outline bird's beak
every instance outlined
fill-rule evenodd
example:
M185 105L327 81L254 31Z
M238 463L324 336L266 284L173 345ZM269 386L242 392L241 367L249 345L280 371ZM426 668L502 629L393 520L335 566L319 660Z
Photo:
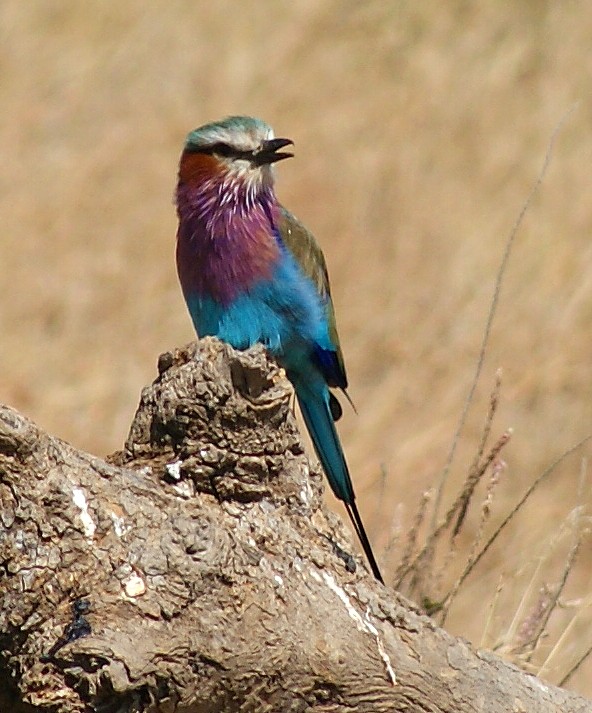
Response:
M282 148L289 145L293 145L293 141L285 138L276 138L263 141L260 148L254 152L253 157L254 162L258 165L266 165L288 158L293 157L293 153L283 152L277 152Z

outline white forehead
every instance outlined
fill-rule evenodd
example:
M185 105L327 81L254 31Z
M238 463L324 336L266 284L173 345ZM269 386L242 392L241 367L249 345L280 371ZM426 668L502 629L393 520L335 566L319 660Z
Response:
M259 147L262 141L274 138L274 133L272 128L262 120L249 117L236 116L227 118L222 121L210 123L196 129L188 135L186 145L197 148L211 146L217 143L223 143L243 151L251 151Z

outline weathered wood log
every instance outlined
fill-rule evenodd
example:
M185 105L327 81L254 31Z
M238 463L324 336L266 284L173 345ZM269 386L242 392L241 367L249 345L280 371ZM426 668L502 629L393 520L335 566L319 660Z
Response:
M8 713L123 712L152 711L195 713L218 711L327 711L572 712L592 711L589 701L549 685L447 634L400 596L377 583L367 572L338 519L322 505L322 475L307 459L290 409L290 388L282 374L259 347L241 354L210 338L160 358L158 379L145 389L124 449L105 461L79 451L44 432L13 409L0 407L0 711ZM72 602L89 602L90 610L80 607L73 623Z

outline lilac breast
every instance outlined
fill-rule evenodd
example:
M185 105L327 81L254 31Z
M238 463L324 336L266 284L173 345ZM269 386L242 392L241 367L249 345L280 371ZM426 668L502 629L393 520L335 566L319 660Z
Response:
M189 186L180 184L177 193L179 224L177 239L177 264L180 281L185 295L197 295L211 298L225 305L229 304L238 296L262 280L269 279L280 256L280 250L274 235L277 208L273 194L262 193L247 207L245 198L235 195L236 201L221 202L219 190L212 196Z

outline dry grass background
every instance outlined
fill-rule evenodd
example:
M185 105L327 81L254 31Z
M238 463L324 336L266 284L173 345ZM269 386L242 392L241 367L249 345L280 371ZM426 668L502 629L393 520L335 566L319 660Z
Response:
M328 259L357 416L347 412L340 429L373 539L391 578L420 499L441 473L471 380L505 240L538 173L553 129L575 101L580 103L559 134L550 168L517 236L480 381L443 499L447 505L464 481L477 446L497 368L503 367L503 382L492 437L513 426L487 528L499 522L533 480L554 458L592 430L592 180L592 8L587 1L447 2L320 0L175 1L147 3L136 0L26 3L6 0L0 6L0 298L0 397L77 446L102 455L121 447L142 386L154 377L157 354L194 338L173 270L175 215L171 201L180 146L189 129L233 112L259 115L296 142L296 158L278 167L278 195L317 234ZM536 493L461 589L446 624L479 644L501 576L501 592L483 643L513 655L504 640L525 590L523 619L531 615L541 586L559 582L575 525L568 526L556 551L548 542L578 502L590 505L590 481L577 491L590 446L569 457ZM557 682L592 642L590 542L584 542L534 669L538 670L577 611L577 617L543 671ZM451 585L479 527L484 485L455 546L456 560L447 555L430 597ZM574 689L592 697L592 669L588 664L569 681ZM390 551L384 550L398 529L403 540ZM551 553L540 572L534 569L542 553Z

